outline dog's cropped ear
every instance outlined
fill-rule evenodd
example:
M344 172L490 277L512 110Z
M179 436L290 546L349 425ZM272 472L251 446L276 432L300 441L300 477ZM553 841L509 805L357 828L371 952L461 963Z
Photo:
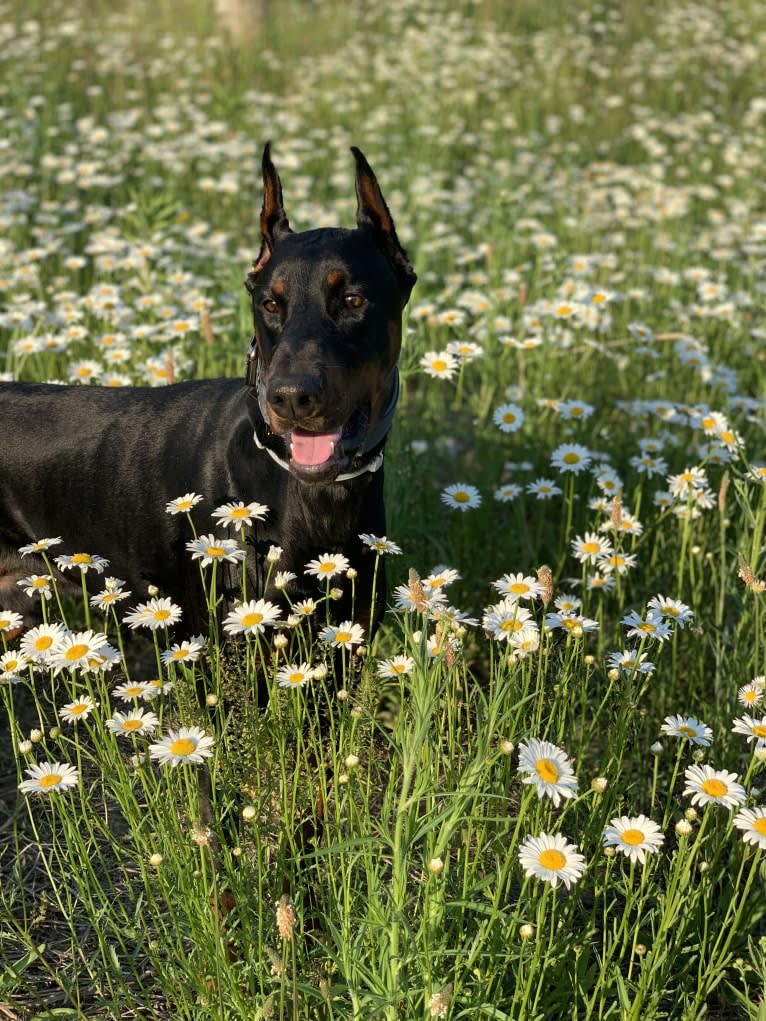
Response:
M357 224L360 229L371 229L378 241L391 260L405 287L407 298L417 278L415 272L397 236L392 217L382 194L375 175L365 157L357 147L351 146L356 164Z
M292 232L283 207L281 180L270 157L271 141L265 146L262 158L263 190L263 203L260 216L260 223L262 243L260 251L246 280L246 286L251 292L255 282L255 278L269 260L276 242Z

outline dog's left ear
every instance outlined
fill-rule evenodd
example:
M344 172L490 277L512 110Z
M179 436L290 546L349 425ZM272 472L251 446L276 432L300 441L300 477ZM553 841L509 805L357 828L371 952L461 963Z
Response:
M263 190L263 203L260 216L260 223L262 242L260 251L246 280L246 288L251 292L255 285L255 278L269 260L276 242L292 232L283 205L281 182L270 155L271 143L269 140L265 146L262 158Z
M372 230L379 243L389 257L401 279L406 291L405 302L417 278L414 270L397 236L393 220L382 194L375 175L362 152L353 145L351 148L356 164L357 224L360 229Z

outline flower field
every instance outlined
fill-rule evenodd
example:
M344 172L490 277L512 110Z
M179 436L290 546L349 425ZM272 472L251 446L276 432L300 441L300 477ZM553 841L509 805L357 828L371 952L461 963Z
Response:
M340 591L358 600L356 566L331 549L304 565L316 597L292 603L278 547L268 552L269 577L284 598L270 601L244 581L239 599L223 606L217 572L242 570L248 532L269 513L265 503L230 502L203 516L196 482L159 512L179 516L211 615L204 633L195 633L167 592L129 592L98 549L78 549L56 532L21 549L47 566L18 582L42 622L24 631L0 571L0 1017L12 1019L491 1019L495 1021L766 1021L766 442L766 2L646 4L410 1L264 5L232 40L204 2L0 2L0 379L121 387L241 374L252 326L244 278L259 248L260 152L270 138L295 229L354 222L352 144L373 164L419 279L406 313L399 406L386 451L387 535L361 537L389 606L378 632L332 614ZM12 490L0 421L0 488ZM75 580L81 599L62 594L61 578Z

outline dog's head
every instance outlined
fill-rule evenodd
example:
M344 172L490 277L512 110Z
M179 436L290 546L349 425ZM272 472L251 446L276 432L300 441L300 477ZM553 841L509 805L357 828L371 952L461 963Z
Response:
M327 482L363 462L366 455L382 446L398 392L396 365L401 345L401 314L417 278L397 237L392 218L371 168L358 148L352 148L356 163L357 223L356 229L325 228L293 233L283 207L281 182L272 162L268 143L263 154L264 199L260 218L262 247L245 284L252 297L255 329L248 382L252 386L270 435L266 441L271 449L288 463L291 472L304 482Z

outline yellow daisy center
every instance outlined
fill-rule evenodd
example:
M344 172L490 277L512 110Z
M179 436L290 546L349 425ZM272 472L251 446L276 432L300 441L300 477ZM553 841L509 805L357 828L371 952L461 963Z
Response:
M351 640L352 636L350 632L346 631L340 631L336 633L335 640L336 644L342 644L347 642Z
M428 584L432 590L442 587L445 583L445 579L440 577L433 578Z
M47 578L36 578L32 583L31 587L35 589L39 589L47 587L48 583Z
M80 715L86 712L88 708L88 703L79 703L72 706L69 711L70 715Z
M122 725L123 730L128 732L133 731L140 729L142 725L142 721L139 719L131 718L124 721Z
M184 648L176 650L172 653L171 659L176 660L180 660L186 657L188 650ZM150 683L155 683L154 681Z
M756 736L760 738L766 737L766 725L760 724L755 724L752 728L752 733Z
M41 789L46 789L54 787L58 785L62 782L62 778L61 774L51 773L50 774L46 774L39 778L39 785Z
M549 759L542 758L535 761L535 765L537 772L541 779L547 783L556 783L559 778L559 769L555 762Z
M183 511L187 511L191 509L193 505L192 501L187 500L185 501L179 501L176 505L179 510Z
M566 859L564 855L561 851L554 849L546 849L539 854L539 863L541 867L554 871L560 870L566 863Z
M319 569L320 573L329 573L335 570L336 566L334 562L325 562L319 565Z
M196 744L191 738L179 738L172 742L169 749L171 754L182 757L188 756L193 753L196 748Z
M464 491L459 491L455 493L454 492L453 497L454 501L458 503L464 503L468 502L470 498L468 493Z
M139 697L143 691L143 687L138 685L133 685L125 690L125 694L131 697Z
M708 778L702 784L702 790L711 797L720 798L726 795L728 791L728 787L722 780L715 778Z
M516 594L523 594L529 592L529 587L526 583L520 582L516 582L509 586L509 592Z
M288 678L289 683L296 685L302 683L305 678L303 672L295 671L290 674Z
M252 612L244 615L242 619L242 625L245 627L251 627L259 624L264 620L263 615L257 612Z
M406 668L404 664L398 663L390 665L392 672L401 674L406 672Z
M568 452L563 456L563 460L565 464L577 464L580 460L580 456L575 452Z
M513 619L506 619L500 623L500 630L507 632L515 632L521 630L522 626L521 621Z
M595 553L599 552L601 547L598 543L590 541L592 542L585 542L583 545L583 552L590 553Z
M688 737L693 737L696 733L695 729L689 726L685 725L680 725L678 728L678 732Z
M743 700L748 703L753 703L757 702L759 697L758 693L752 691L748 691L743 694Z
M645 837L644 833L637 829L626 829L621 835L622 842L632 846L638 846L644 841Z
M650 622L642 622L637 625L637 629L648 633L653 633L656 629L655 625Z
M79 565L84 564L88 564L92 563L92 559L90 555L86 553L75 553L72 557L72 563Z
M754 820L753 825L754 830L761 836L766 836L766 817L759 817Z
M247 508L243 507L244 508L235 508L230 512L230 516L235 519L239 519L246 518L249 513Z
M80 643L71 646L65 653L65 658L69 661L75 661L83 657L88 651L88 645Z
M444 360L440 359L435 359L431 364L432 369L437 372L444 372L447 368L447 364Z
M502 417L503 418L503 422L507 424L511 424L515 422L517 417L514 413L510 412L505 412Z
M214 545L209 545L206 550L208 556L215 557L220 557L225 555L225 550L223 547Z
M42 635L37 638L34 646L36 651L44 651L50 648L53 643L53 638L49 635Z
M721 440L725 443L734 443L734 436L732 432L728 430L721 432L720 436Z
M574 417L579 416L583 414L583 407L576 406L569 409L569 414Z
M154 611L153 616L156 621L164 621L168 619L171 615L169 609L158 609Z

